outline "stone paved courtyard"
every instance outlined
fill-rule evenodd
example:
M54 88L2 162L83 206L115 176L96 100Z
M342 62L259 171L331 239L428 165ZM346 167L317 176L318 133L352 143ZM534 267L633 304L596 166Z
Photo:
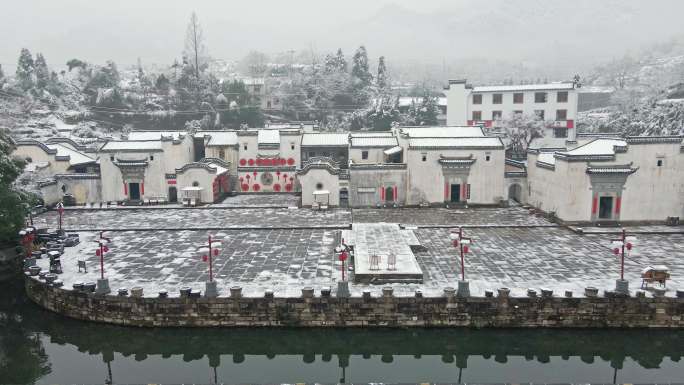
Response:
M67 230L180 230L201 229L242 229L265 228L339 228L348 227L351 222L351 215L349 211L341 210L334 210L323 212L318 212L307 209L261 208L208 208L186 209L157 209L135 208L137 209L69 210L65 211L63 221L63 228ZM34 224L39 227L44 226L56 228L58 224L58 214L53 210L34 219Z
M276 207L285 208L299 205L300 197L293 194L240 194L235 196L226 198L220 203L209 205L212 207Z
M196 251L210 233L224 241L215 263L216 278L223 293L232 285L243 286L245 295L262 296L265 290L274 290L278 296L298 296L305 285L316 288L335 287L340 275L340 266L333 252L341 231L333 227L350 221L349 212L316 213L309 210L263 209L255 210L229 209L177 210L108 210L67 213L68 228L86 228L90 226L156 229L177 226L184 230L128 231L109 231L105 234L113 239L111 250L107 255L105 269L112 288L142 286L147 296L155 296L158 290L164 289L176 296L180 287L188 286L203 291L208 268ZM576 296L582 294L585 286L594 286L604 290L613 288L619 271L618 261L609 248L612 235L579 235L565 228L550 225L533 216L526 216L518 209L504 209L497 223L528 219L533 223L541 223L541 227L482 227L466 229L466 235L472 238L471 252L466 256L466 277L471 283L472 295L483 295L485 291L508 286L514 295L523 296L528 288L552 288L558 296L565 290L573 290ZM409 296L418 288L426 295L441 295L443 287L456 286L460 269L456 251L449 243L449 228L421 228L413 231L426 250L414 253L425 275L423 284L394 284L396 295ZM626 264L626 276L633 292L640 286L640 269L650 264L664 264L670 267L673 278L668 284L668 295L672 296L676 288L684 288L684 234L639 234L633 251ZM99 263L94 254L93 232L80 232L82 241L77 247L67 249L63 262L65 272L61 277L67 287L78 281L95 281L99 274ZM449 214L440 209L423 210L422 218L401 210L385 210L389 218L411 217L425 222ZM482 223L493 214L484 208L467 213L472 223ZM352 293L359 295L364 289L379 295L382 286L351 284ZM223 216L209 223L224 227L214 230L186 230L202 227L203 221L216 215ZM89 270L87 274L77 272L76 260L80 258L87 258ZM385 215L372 210L362 211L364 217ZM54 213L36 219L54 221ZM47 260L39 260L40 264L47 266Z
M481 208L459 209L433 208L374 209L352 209L353 222L371 223L380 222L398 223L409 225L433 227L438 226L493 226L497 227L510 226L556 226L543 217L532 215L529 211L519 207L512 207L508 208Z

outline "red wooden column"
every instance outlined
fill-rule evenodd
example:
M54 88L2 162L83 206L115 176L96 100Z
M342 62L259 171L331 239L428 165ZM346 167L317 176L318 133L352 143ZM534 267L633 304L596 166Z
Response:
M127 196L128 196L128 187L126 182L123 182L124 191L124 195Z
M145 194L144 183L145 182L141 182L141 196Z
M384 203L385 199L385 190L383 186L380 186L380 193L381 199Z
M616 215L618 215L620 214L621 206L621 196L617 196L616 198L616 202L614 211Z
M445 201L449 201L449 187L450 187L448 182L445 182L444 187L444 199Z
M596 193L593 195L592 204L592 212L591 210L592 215L596 215L598 208L598 193Z

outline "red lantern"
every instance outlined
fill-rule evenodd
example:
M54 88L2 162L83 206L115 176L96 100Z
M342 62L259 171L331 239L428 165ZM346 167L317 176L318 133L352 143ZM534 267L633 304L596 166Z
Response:
M214 256L218 256L219 254L219 249L213 249L213 254Z
M241 188L244 191L248 191L249 189L249 185L247 184L243 184L242 183Z
M619 248L615 248L614 247L613 252L615 255L619 255L620 254L620 250Z
M256 183L252 186L252 187L254 191L259 191L260 189L260 185Z
M287 164L290 165L294 165L295 161L293 158L288 158L287 160Z
M203 255L202 257L202 261L205 262L209 261L208 260L208 256L207 255Z
M251 166L253 166L255 163L254 159L251 158L248 160L248 164Z
M463 251L466 255L469 251L469 247L466 245L464 245L463 247Z
M245 166L247 163L246 159L242 158L239 162L241 166Z
M105 253L109 251L108 247L107 246L103 246L103 252L105 252Z
M285 186L285 190L288 192L292 191L293 186L291 185L293 184L286 184Z
M247 173L246 178L248 181L251 177L251 175L249 174L248 175Z
M281 190L281 185L279 184L274 184L273 186L273 190L277 192L280 192Z
M261 166L263 162L264 161L260 158L257 158L256 160L256 164L257 166Z
M452 243L454 247L458 247L459 244L458 239L454 239Z
M340 253L339 258L340 261L346 261L348 257L347 253L346 251L342 251L344 252Z
M289 181L293 181L293 177L288 178L291 180Z
M96 256L100 256L101 252L100 254L100 249L96 249L95 254Z
M288 176L287 173L284 173L283 176L286 180Z
M257 174L257 171L253 171L253 174L256 178Z
M239 180L241 182L245 181L244 180L244 177L240 177Z
M626 243L626 246L627 250L631 251L633 247L632 243L628 243L630 242Z

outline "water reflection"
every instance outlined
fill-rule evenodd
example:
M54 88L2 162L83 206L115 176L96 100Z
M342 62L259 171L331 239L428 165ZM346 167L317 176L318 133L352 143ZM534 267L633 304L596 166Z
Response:
M623 330L512 330L414 329L400 330L334 329L134 329L69 320L42 310L27 301L22 294L20 283L10 287L0 287L4 294L0 303L3 329L0 333L0 380L11 383L58 382L180 382L247 383L322 382L326 383L383 381L388 382L502 382L506 381L565 382L633 382L675 382L683 379L684 331Z

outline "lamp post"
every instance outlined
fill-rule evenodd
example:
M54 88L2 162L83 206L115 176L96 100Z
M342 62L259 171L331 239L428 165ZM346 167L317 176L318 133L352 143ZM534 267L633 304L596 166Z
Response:
M64 206L62 202L59 202L56 206L59 216L58 230L61 231L62 229L63 220Z
M465 279L465 271L464 254L468 253L471 242L470 238L464 236L462 227L460 227L456 230L451 230L450 235L451 240L452 238L452 245L459 249L461 269L461 279L458 284L457 296L462 297L466 297L470 296L469 287L469 283Z
M620 257L620 278L616 282L616 293L627 295L629 294L629 290L628 281L624 279L624 271L625 253L631 251L633 247L633 242L636 241L636 237L632 236L627 236L626 230L623 228L619 239L612 239L612 249L614 254Z
M110 238L104 236L104 231L100 231L99 238L94 240L94 242L98 243L98 248L96 251L96 256L98 256L100 260L100 270L101 276L99 280L98 278L96 292L99 294L107 294L111 291L109 286L108 279L104 279L104 254L108 252L109 250L108 244L112 241Z
M341 262L341 279L338 283L337 294L336 292L337 297L349 297L350 295L347 278L345 275L346 267L346 261L349 257L350 253L350 249L348 245L345 244L343 239L340 246L335 247L335 251L338 255L338 258Z
M205 297L217 297L218 293L216 284L213 280L213 257L218 256L220 249L218 246L213 246L216 245L221 244L221 241L213 238L211 235L208 235L208 241L206 245L204 245L197 250L202 255L202 259L204 262L208 262L209 268L209 281L206 282L205 287Z

